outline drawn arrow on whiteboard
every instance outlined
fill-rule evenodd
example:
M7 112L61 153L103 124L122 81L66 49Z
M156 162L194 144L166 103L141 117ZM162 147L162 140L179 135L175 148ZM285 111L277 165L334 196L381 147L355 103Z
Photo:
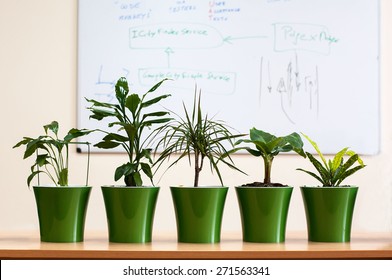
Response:
M239 40L256 39L265 39L269 37L267 36L252 36L238 37L234 37L228 36L224 38L223 37L223 42L226 43L233 44L232 40Z

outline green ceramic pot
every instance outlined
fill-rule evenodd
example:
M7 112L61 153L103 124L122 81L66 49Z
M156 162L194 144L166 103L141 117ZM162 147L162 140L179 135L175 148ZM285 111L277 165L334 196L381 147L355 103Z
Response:
M285 241L286 224L289 206L293 188L291 187L241 187L235 187L241 216L243 241L248 242L271 243L279 243Z
M228 187L170 187L172 197L176 216L178 242L191 243L216 243L220 242L221 226L223 213L226 197L228 191Z
M303 199L307 221L308 235L308 240L316 242L350 242L352 220L358 187L350 186L342 186L340 187L300 187Z
M114 186L101 186L106 212L109 237L109 242L126 243L144 243L151 242L154 216L157 199L159 192L159 187L136 187Z
M84 230L86 213L91 189L89 186L68 186L64 187L46 186L34 186L33 188L36 202L39 220L41 241L46 242L80 242L84 240Z

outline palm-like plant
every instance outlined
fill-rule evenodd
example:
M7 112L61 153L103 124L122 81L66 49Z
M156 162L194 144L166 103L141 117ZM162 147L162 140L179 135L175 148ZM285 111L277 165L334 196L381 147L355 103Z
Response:
M317 160L311 153L305 152L308 158L315 168L319 174L314 173L300 168L296 169L306 173L317 179L324 187L340 186L343 180L357 172L359 170L365 167L365 166L361 158L355 152L350 150L346 147L341 150L336 154L332 160L327 160L321 152L316 142L312 141L306 134L302 134L309 142L314 148L322 161ZM344 160L345 155L349 157L346 162ZM359 165L353 166L356 162Z
M106 149L112 149L121 145L128 155L128 162L120 166L116 169L114 178L116 181L123 177L126 186L142 186L142 182L141 171L153 182L153 174L151 170L152 163L151 152L154 149L147 147L153 131L149 133L145 131L154 125L164 124L172 119L164 117L170 113L166 111L155 111L144 112L147 108L170 96L169 94L162 94L147 100L150 95L158 89L165 80L160 81L144 94L140 98L138 94L129 94L129 87L126 78L122 77L116 83L115 89L117 104L104 103L91 99L86 100L93 104L89 109L92 113L89 117L97 120L101 120L105 118L112 118L115 120L109 123L109 127L118 127L118 132L125 132L122 134L103 131L106 135L101 142L94 145L99 148Z
M89 142L80 142L72 141L76 138L91 133L91 130L81 129L81 130L72 128L63 139L58 138L59 125L57 121L52 121L51 123L44 126L45 134L38 137L37 138L25 137L12 148L16 148L25 145L26 147L23 158L26 159L36 154L36 158L34 163L31 167L31 174L28 176L27 183L29 187L33 178L41 173L45 173L56 186L68 186L69 154L69 144L85 144L89 146ZM86 186L88 183L88 179L89 161L88 159Z
M216 121L207 115L203 116L201 108L201 91L198 96L195 90L193 106L191 115L183 102L185 117L182 117L173 112L178 118L168 123L156 131L157 134L162 133L162 137L157 144L157 148L162 148L163 150L156 162L159 168L165 159L169 159L172 154L178 153L179 157L168 167L168 169L185 157L188 159L190 165L194 164L194 186L198 188L199 182L200 174L203 169L205 161L208 160L210 165L211 170L216 172L222 185L223 181L218 164L221 162L236 170L241 171L235 167L232 160L228 155L226 160L225 157L227 151L225 143L233 147L233 139L243 135L233 135L226 125L221 121Z

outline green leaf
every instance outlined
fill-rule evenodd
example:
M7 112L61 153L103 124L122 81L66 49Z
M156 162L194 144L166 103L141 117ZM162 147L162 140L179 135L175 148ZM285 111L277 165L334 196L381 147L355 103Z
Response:
M88 108L92 113L89 118L95 119L98 120L102 120L103 118L110 117L117 117L117 115L118 115L116 111L103 108L90 107L92 108Z
M98 143L93 146L103 149L111 149L116 147L120 145L121 145L121 143L110 141L102 141Z
M59 178L58 184L61 186L67 186L68 184L68 170L69 169L65 168L63 169L59 172L59 176L58 180Z
M130 94L126 99L126 107L130 110L132 114L135 114L141 101L138 95L136 94Z
M168 80L167 78L162 80L156 84L151 88L150 88L146 94L149 93L153 92L158 89L161 85L161 84L167 80Z
M142 157L144 157L152 164L153 162L151 156L152 149L143 149L142 152Z
M287 141L291 146L291 147L295 152L303 157L306 157L306 155L303 149L303 146L304 144L299 134L295 132L293 133L291 133L291 134L284 137L285 141Z
M169 112L163 111L158 111L156 112L148 113L143 115L143 119L145 119L149 117L159 117L164 116L169 114Z
M64 136L64 141L68 143L71 141L76 138L90 134L92 131L93 130L81 129L72 128L72 130L71 128L65 137Z
M112 108L116 106L113 104L100 102L93 99L91 99L85 98L86 101L93 104L91 105L94 107L99 107ZM92 108L87 108L90 109Z
M136 186L142 186L143 183L141 177L140 172L136 172L132 174L132 176L134 180Z
M253 142L256 147L261 153L262 156L270 155L269 154L273 151L269 150L269 149L265 142L264 142L253 140Z
M115 178L114 176L115 181L117 181L124 176L126 176L130 174L135 171L135 167L134 164L128 163L127 163L118 167L115 172Z
M35 171L33 172L28 176L27 181L27 185L30 186L32 180L37 174L42 173L44 172L42 171Z
M268 133L261 130L255 129L257 128L252 128L250 131L250 139L255 142L267 143L272 141L276 139L276 136L273 135Z
M141 167L144 173L145 173L148 178L152 180L153 176L153 173L152 173L150 165L145 163L140 163L141 165Z
M334 157L332 163L330 167L332 172L335 172L341 164L344 156L344 154L345 156L348 149L347 147L337 153Z
M317 144L317 143L312 140L306 135L302 133L302 134L309 142L314 148L323 162L326 167L328 166L327 163L326 159L325 158L321 152Z
M124 142L129 141L129 138L125 136L118 134L114 133L110 133L106 135L103 139L105 141L111 141L113 140L119 142Z
M57 136L58 131L59 129L59 125L57 121L53 121L49 124L44 126L45 133L47 134L49 128L50 132L51 131Z
M262 154L262 152L260 151L255 150L248 148L245 149L252 155L255 156L261 156Z
M117 82L115 86L115 89L116 97L118 101L121 106L122 107L125 103L126 96L127 96L129 92L129 88L127 80L125 77L121 77Z
M141 105L141 107L145 108L157 103L163 99L164 99L171 96L172 95L168 94L166 95L162 95L147 101L143 102Z
M26 149L24 154L23 159L25 159L29 157L36 152L36 150L40 147L41 147L40 143L41 139L34 139L27 144Z
M48 154L40 154L42 155L37 155L36 162L37 165L38 163L38 166L42 167L42 166L50 163L47 161L48 157Z
M331 184L330 182L330 178L329 171L326 169L324 167L321 162L314 158L313 155L307 152L306 153L306 154L308 158L319 173L322 179L322 181L323 185L327 186Z
M319 181L320 181L322 185L324 185L324 181L318 176L314 173L300 168L297 168L297 170L302 171L310 175L315 178Z
M344 179L345 179L349 176L350 176L359 170L365 167L364 165L360 165L358 166L357 166L353 168L348 170L344 173L341 176L338 182L337 181L337 185L340 185Z
M166 123L172 120L171 118L162 118L160 119L156 119L145 121L143 123L144 126L150 126L154 124L159 124Z
M32 141L33 140L32 138L24 137L23 140L22 140L13 146L13 148L16 148L22 146L20 145L25 145Z

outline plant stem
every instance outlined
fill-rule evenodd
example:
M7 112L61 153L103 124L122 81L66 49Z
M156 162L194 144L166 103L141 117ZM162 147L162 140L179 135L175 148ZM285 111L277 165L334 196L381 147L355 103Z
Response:
M266 156L264 158L263 156L264 162L264 172L265 170L264 179L264 183L266 184L270 184L271 182L271 170L273 158L274 157Z
M199 154L196 150L195 152L195 174L194 183L194 187L198 187L199 179L200 170L199 167Z

